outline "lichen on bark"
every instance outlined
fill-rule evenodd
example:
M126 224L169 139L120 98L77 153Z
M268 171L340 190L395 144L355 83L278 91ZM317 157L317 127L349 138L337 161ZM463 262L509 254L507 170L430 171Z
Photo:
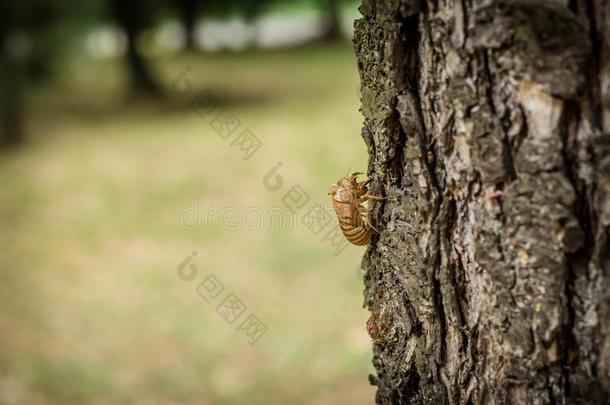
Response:
M354 39L362 87L363 136L370 155L369 173L374 193L388 198L371 206L376 227L382 230L365 254L365 304L372 313L367 327L373 338L377 403L450 404L529 404L608 403L610 391L610 253L608 235L610 217L610 5L607 0L571 1L466 1L363 0Z

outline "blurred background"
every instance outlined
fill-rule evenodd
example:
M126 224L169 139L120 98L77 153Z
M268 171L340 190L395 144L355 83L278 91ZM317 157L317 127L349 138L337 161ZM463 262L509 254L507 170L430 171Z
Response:
M358 16L357 3L345 0L45 0L0 2L0 404L107 404L122 403L179 404L372 403L375 392L368 382L371 343L367 333L359 266L364 248L340 245L327 228L316 228L321 217L309 214L328 201L328 187L348 172L366 170L366 148L360 136L359 83L351 42L353 20Z

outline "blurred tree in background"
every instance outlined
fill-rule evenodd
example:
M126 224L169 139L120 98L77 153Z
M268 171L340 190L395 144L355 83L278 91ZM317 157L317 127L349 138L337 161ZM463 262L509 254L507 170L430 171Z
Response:
M257 19L275 3L279 3L287 0L232 0L234 8L250 27L250 45L255 44L257 39L257 32L255 23Z
M112 0L111 6L112 8L111 12L116 21L124 33L126 38L126 57L127 65L131 81L132 90L136 93L143 93L151 95L156 95L160 93L161 88L157 81L152 75L151 70L142 54L141 47L142 35L145 30L150 28L154 25L155 19L158 16L159 4L152 0Z
M176 13L177 17L180 21L184 32L184 49L191 51L196 50L196 33L199 19L203 16L221 18L227 18L231 16L237 16L243 19L248 25L253 26L256 19L271 8L274 4L287 3L287 0L172 0L170 6ZM255 40L256 34L254 31L252 40Z
M195 50L196 41L195 40L196 30L199 13L202 8L201 6L206 4L205 0L173 0L174 4L177 10L178 16L183 26L185 39L184 48L188 50Z
M73 44L78 37L75 33L97 21L97 16L101 15L100 0L85 0L72 4L66 0L45 1L41 0L28 0L30 1L12 2L0 2L0 147L18 144L24 142L24 118L29 90L33 87L47 82L55 76L56 71L65 55L65 51Z
M239 10L241 15L245 20L246 22L251 23L256 19L264 12L275 3L281 2L283 0L233 0L235 8Z
M41 1L7 2L0 3L0 142L3 146L21 143L24 137L23 118L27 87L32 81L37 82L48 78L52 72L51 68L60 40L57 24L61 16L65 15L67 8L62 1L45 2Z
M0 5L0 146L20 143L24 136L24 117L30 88L53 78L53 73L66 59L66 55L73 45L80 46L79 52L83 51L83 40L92 29L109 25L118 27L123 39L125 64L128 75L128 88L131 93L157 97L163 94L161 83L156 77L143 49L150 45L151 33L164 20L178 20L182 26L184 50L193 50L197 48L197 30L202 18L225 19L236 17L242 19L250 29L247 41L251 47L257 43L258 20L260 16L276 9L288 10L319 9L322 15L320 39L335 40L341 38L341 9L349 0L301 0L297 1L279 0L83 0L72 4L65 0L27 0L19 2L4 1Z
M352 0L313 0L296 2L287 0L172 0L170 6L176 14L181 23L185 35L184 48L190 50L196 50L196 31L199 19L201 16L223 18L234 16L242 18L248 25L253 26L256 20L262 15L271 10L276 6L296 7L301 6L312 6L320 10L322 21L320 39L325 40L340 40L343 36L341 24L342 7L350 3L356 3ZM252 37L252 43L257 38L254 30Z
M323 26L322 39L327 40L336 40L342 38L341 25L341 3L345 2L342 0L317 0L320 9L322 13L322 19L323 17L322 26Z
M245 20L245 15L249 13L246 9L252 7L250 3L265 3L265 0L259 1L261 2L246 0L172 0L169 5L170 13L174 11L182 26L184 37L184 49L191 51L197 50L196 42L197 28L199 21L202 16L210 16L224 18L234 14L239 14L242 10Z

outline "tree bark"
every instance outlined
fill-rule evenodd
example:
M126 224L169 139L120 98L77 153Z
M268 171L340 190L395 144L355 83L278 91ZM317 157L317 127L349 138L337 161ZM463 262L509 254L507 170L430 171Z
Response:
M471 0L418 2L411 0L363 0L354 38L362 87L363 136L370 155L371 193L387 197L372 206L373 224L381 231L365 254L365 304L372 313L367 325L374 342L374 365L378 375L369 377L376 386L378 404L602 404L610 402L610 51L610 4L609 0L543 1L489 1Z

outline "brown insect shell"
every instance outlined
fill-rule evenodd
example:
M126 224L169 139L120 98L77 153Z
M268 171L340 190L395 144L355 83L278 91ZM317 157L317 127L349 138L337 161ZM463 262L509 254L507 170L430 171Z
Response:
M343 177L339 182L331 187L330 192L334 202L357 205L359 202L359 198L367 193L367 187L357 182L355 176Z

